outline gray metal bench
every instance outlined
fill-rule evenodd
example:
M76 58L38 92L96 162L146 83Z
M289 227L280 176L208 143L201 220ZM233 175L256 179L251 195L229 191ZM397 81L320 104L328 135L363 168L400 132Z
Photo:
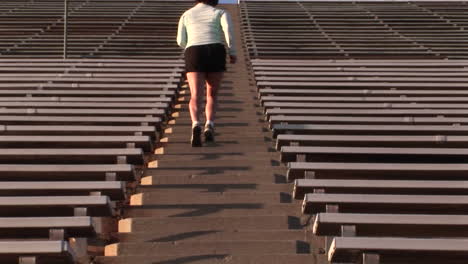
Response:
M435 181L429 180L387 180L383 179L371 180L358 180L354 179L350 180L342 179L297 179L294 183L293 197L296 199L302 199L306 193L322 192L327 193L370 194L426 194L449 195L468 195L467 181L459 180L450 180L446 181L440 180Z
M0 216L4 217L37 216L87 216L115 216L115 203L110 201L108 196L92 195L90 196L27 196L5 197L0 197Z
M92 148L94 149L80 148L76 149L72 148L66 148L62 149L56 148L0 148L0 163L33 164L104 164L127 164L141 165L145 163L142 150L137 148Z
M447 239L441 238L424 239L418 238L383 238L361 237L335 237L332 243L328 255L328 259L332 264L345 263L355 263L364 257L364 263L377 264L386 259L395 263L408 263L407 261L414 263L463 263L463 261L468 255L468 239L459 239L451 238Z
M96 225L92 218L88 216L73 216L71 217L6 217L0 218L0 238L5 239L22 238L20 239L31 238L48 238L52 240L56 240L55 234L58 232L62 233L63 238L74 237L91 237L96 235Z
M464 237L468 236L467 226L468 222L468 215L445 215L413 214L365 214L343 213L317 213L313 226L313 231L315 235L324 236L350 236L345 232L352 229L355 236L380 237L423 237L427 238L444 237Z
M273 137L275 138L280 134L306 134L321 135L325 134L328 135L332 134L351 135L388 135L386 136L395 135L457 135L461 136L466 134L468 130L468 126L446 125L376 125L378 124L371 125L367 124L363 125L349 124L320 124L316 125L304 124L278 124L273 126Z
M313 177L323 179L335 178L340 179L352 178L391 179L462 179L467 176L468 166L464 163L460 164L426 163L351 163L329 162L289 162L288 167L287 179L292 180L306 177Z
M397 135L390 136L382 135L373 136L373 135L304 135L285 134L277 135L276 149L280 151L283 146L291 146L295 145L300 146L348 146L371 147L428 147L433 148L452 147L468 147L468 136L455 136L451 135L447 136L443 135L426 136Z
M0 241L0 260L3 263L17 263L22 261L28 263L40 264L41 263L48 263L52 264L67 263L74 264L76 260L76 254L68 242L66 241L56 240L58 241Z
M19 166L15 164L0 164L0 180L5 181L41 181L45 180L58 181L73 181L77 180L81 181L96 180L133 180L138 179L139 175L137 175L132 165L124 164L88 165L61 165L63 164L48 165L40 164L42 165L23 164Z
M0 147L3 148L79 148L77 147L86 148L117 148L134 147L142 149L146 152L150 152L154 148L149 136L67 136L61 135L60 137L43 135L39 136L29 135L31 136L15 136L0 136Z
M270 117L270 127L273 127L278 124L306 124L304 125L313 124L353 124L362 125L366 124L385 125L404 125L408 124L415 125L464 125L468 124L468 118L460 117L415 117L411 116L399 117L384 117L354 116L285 116L275 115Z
M127 196L126 182L120 181L68 181L67 179L63 179L63 181L6 181L0 182L0 196L58 196L73 195L75 196L97 194L108 196L112 200L125 200Z
M0 134L7 135L32 135L36 136L41 135L88 135L86 136L95 135L102 135L138 136L145 135L153 139L158 138L158 132L156 131L156 127L144 125L140 126L135 126L127 125L129 126L105 125L49 125L0 125Z
M468 150L457 148L420 148L398 147L348 147L318 146L283 146L281 149L281 162L307 161L312 162L386 162L431 163L436 159L438 163L463 163L468 161Z
M464 195L397 195L375 194L337 194L315 193L310 193L305 195L302 207L303 214L313 214L321 212L363 213L400 213L439 214L460 214L466 211L468 207L468 196Z

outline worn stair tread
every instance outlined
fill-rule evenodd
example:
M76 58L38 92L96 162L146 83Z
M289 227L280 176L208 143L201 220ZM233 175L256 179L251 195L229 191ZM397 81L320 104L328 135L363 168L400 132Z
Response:
M257 203L245 204L211 204L197 205L189 204L150 206L130 207L124 211L126 217L169 217L173 218L180 217L190 217L188 216L199 217L209 216L216 217L226 217L244 215L256 216L261 215L278 215L278 213L285 215L298 215L301 207L296 204L285 203L271 204L261 204Z
M229 192L233 191L240 192L251 192L255 191L270 192L291 192L291 185L282 183L274 184L276 183L258 183L254 182L248 183L244 182L240 183L236 182L230 183L222 183L218 184L214 183L198 184L166 184L144 185L139 185L137 191L143 193L149 193L154 192L163 193L167 192L182 193L185 191L190 191L193 193L200 193L223 192Z
M170 184L174 183L178 184L189 183L216 183L249 182L255 181L256 182L273 183L274 174L286 175L286 168L279 166L264 165L266 167L258 167L254 168L249 166L241 166L231 165L233 166L217 167L214 166L210 167L187 167L183 170L175 168L148 168L143 177L152 177L147 180L153 184Z
M198 254L179 254L172 256L147 256L129 255L113 257L97 257L95 260L97 264L125 264L129 263L150 264L188 263L192 264L282 264L286 263L291 264L298 264L313 263L315 259L313 255L305 254L295 254L291 253L289 254L275 254L243 256L241 255L217 254L208 255Z
M165 230L191 231L194 230L227 230L250 229L264 230L269 229L295 229L300 228L299 219L296 217L284 215L261 215L257 216L237 216L215 217L211 216L199 217L157 217L135 218L128 218L119 221L119 232L123 233L134 232L143 232L151 228L151 230L157 230L158 227L164 226Z
M174 243L170 242L125 243L114 244L106 247L106 256L134 255L157 256L184 254L225 254L246 255L250 255L282 253L284 254L291 253L296 253L298 241L293 240L291 241L216 241L202 242L198 241L190 242L180 242Z
M311 236L312 232L307 233L303 230L281 229L260 230L252 229L251 230L245 229L241 229L237 230L206 230L184 231L159 230L151 232L143 232L119 233L118 236L120 242L160 242L183 241L221 241L226 240L235 241L239 241L252 240L250 241L261 240L279 241L288 240L297 240L304 239L307 235Z
M194 199L194 193L190 191L180 191L176 192L160 192L142 193L136 194L131 197L131 206L147 205L178 204L204 204L208 203L215 204L238 203L277 203L281 201L281 193L277 192L257 192L259 191L243 192L234 191L228 192L220 192L200 193L196 194L196 199Z

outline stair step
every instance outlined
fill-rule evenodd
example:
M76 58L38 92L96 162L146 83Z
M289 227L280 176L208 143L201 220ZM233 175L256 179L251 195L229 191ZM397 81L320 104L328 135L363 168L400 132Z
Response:
M230 171L237 171L250 170L253 163L258 164L255 166L259 167L263 165L265 169L271 168L271 163L272 161L270 157L251 157L250 159L246 157L242 157L240 158L225 159L209 160L199 160L193 161L192 166L187 166L182 170L207 170L214 169ZM178 159L180 160L166 160L162 159L158 161L158 168L165 169L180 169L181 164L184 162L188 163L191 160ZM273 161L275 162L279 162L279 157Z
M216 167L214 162L209 166L185 166L183 170L179 167L150 168L145 171L144 177L150 176L159 183L185 183L184 181L178 182L170 181L178 177L190 179L196 179L203 181L203 179L211 179L207 182L215 181L213 182L218 184L217 180L222 178L227 179L232 179L237 178L237 182L242 182L249 181L275 183L274 181L265 181L265 179L271 179L276 174L286 175L287 169L282 166L271 167L268 163L261 167L256 165L255 168L245 164L231 164L228 166L224 166Z
M258 191L242 192L235 191L225 192L195 193L191 191L181 191L177 192L169 191L163 191L159 192L143 193L131 195L130 205L135 206L161 205L188 204L198 205L209 204L236 204L241 203L252 204L263 203L261 204L270 203L291 202L292 198L289 193L269 192L256 192ZM196 199L193 198L196 193Z
M149 230L157 230L162 227L167 231L183 232L204 230L209 231L229 230L232 231L243 229L265 230L276 229L301 229L300 219L292 216L278 215L268 215L266 216L241 216L219 217L208 216L202 217L154 217L132 218L123 219L119 221L119 232L123 233L134 232L146 232Z
M286 215L300 215L301 210L300 201L293 204L286 203L282 204L216 204L194 205L190 204L150 206L132 207L125 210L125 217L170 217L174 219L178 217L203 217L207 216L216 217L228 217L246 215L254 216L265 215L278 215L278 213Z
M161 242L184 241L224 241L228 240L233 241L239 241L246 240L253 241L257 240L264 241L266 240L271 241L294 240L307 240L306 237L311 236L312 232L308 233L304 230L272 229L273 230L248 230L242 229L234 231L214 230L202 230L183 232L161 230L149 232L143 232L121 233L118 234L119 242Z
M292 253L310 253L305 250L303 241L292 241L213 241L203 242L199 241L185 242L164 242L160 243L156 242L136 243L119 243L106 246L105 251L105 256L141 255L148 256L168 256L182 254L182 256L193 255L209 255L216 254L229 255L227 254L244 255L285 254Z
M274 192L285 192L292 193L293 187L291 184L267 184L245 183L241 183L213 184L207 183L209 184L170 184L148 185L142 185L138 186L137 192L147 193L156 192L174 192L178 193L190 190L194 193L200 193L223 192L235 191L238 192L242 191L249 192L253 191Z
M97 257L95 260L96 264L126 264L130 263L147 264L205 264L286 264L314 264L316 263L313 255L305 254L286 254L282 255L276 254L244 256L223 254L215 254L207 255L195 254L191 255L189 254L183 255L181 254L176 256L135 256L131 255L112 257Z
M264 162L269 163L271 159L280 160L280 155L275 152L266 152L264 148L262 151L257 152L249 151L248 153L240 151L238 152L233 152L223 153L219 150L214 150L211 148L207 148L211 151L205 151L201 152L196 150L186 151L181 150L179 151L175 151L169 148L163 148L164 155L158 155L157 159L161 167L178 162L192 162L196 164L202 164L208 162L212 164L213 162L240 163ZM254 158L250 157L251 154Z

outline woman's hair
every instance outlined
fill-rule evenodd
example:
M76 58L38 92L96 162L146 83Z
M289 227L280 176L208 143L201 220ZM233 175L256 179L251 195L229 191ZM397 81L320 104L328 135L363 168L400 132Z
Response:
M218 0L194 0L198 3L203 3L208 5L215 6L218 4Z

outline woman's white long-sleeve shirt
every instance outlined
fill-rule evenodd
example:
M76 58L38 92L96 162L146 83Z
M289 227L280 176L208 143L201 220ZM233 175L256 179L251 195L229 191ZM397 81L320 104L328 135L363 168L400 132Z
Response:
M231 19L228 13L223 10L215 8L209 5L203 3L199 3L192 8L186 11L180 18L178 26L177 41L178 45L184 48L192 46L219 43L223 43L223 32L230 55L235 55L236 53L233 36Z

